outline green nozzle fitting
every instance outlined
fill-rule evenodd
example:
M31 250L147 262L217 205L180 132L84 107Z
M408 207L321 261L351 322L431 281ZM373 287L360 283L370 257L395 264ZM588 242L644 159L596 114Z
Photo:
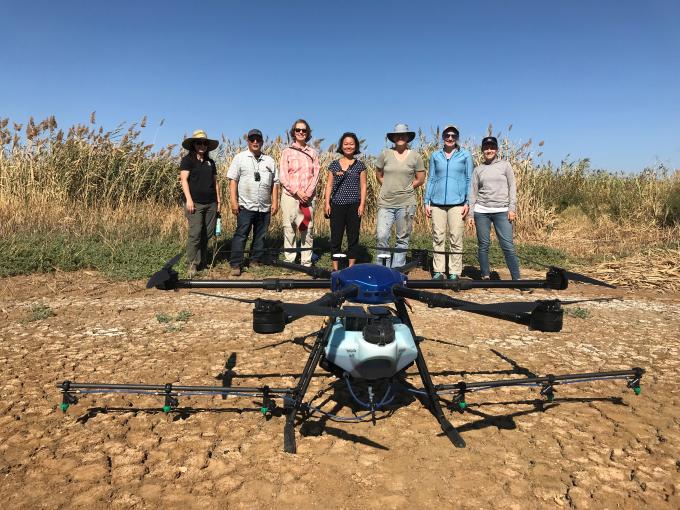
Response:
M640 395L641 393L641 388L640 386L637 386L633 387L633 390L636 395Z
M263 415L265 415L269 412L269 408L267 407L262 407L261 406L260 411Z
M70 405L67 403L61 403L60 406L61 411L64 413L66 413Z
M458 407L462 410L463 410L467 407L467 403L465 401L462 401L458 402Z
M167 405L164 405L162 409L164 413L169 413L171 410L171 406Z

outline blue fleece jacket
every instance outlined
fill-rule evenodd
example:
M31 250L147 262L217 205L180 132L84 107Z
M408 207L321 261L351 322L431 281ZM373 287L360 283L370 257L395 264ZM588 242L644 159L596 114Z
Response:
M447 160L442 148L431 155L424 202L427 205L455 205L468 203L468 197L474 165L471 154L466 149L460 148Z

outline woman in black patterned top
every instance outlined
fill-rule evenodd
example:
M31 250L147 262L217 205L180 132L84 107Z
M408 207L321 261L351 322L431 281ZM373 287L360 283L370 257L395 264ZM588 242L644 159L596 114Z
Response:
M360 223L364 212L367 186L366 181L366 166L355 157L360 153L358 137L354 133L346 132L340 138L337 151L343 157L330 163L325 192L325 215L330 218L331 240L331 249L333 254L341 253L342 241L345 230L347 231L347 253L350 267L354 264L357 258ZM338 262L333 260L333 269L338 270Z

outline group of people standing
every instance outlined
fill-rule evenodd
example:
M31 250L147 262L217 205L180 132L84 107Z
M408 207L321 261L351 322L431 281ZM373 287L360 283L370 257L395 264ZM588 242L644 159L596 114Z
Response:
M458 144L459 130L455 125L447 125L442 132L442 148L431 155L427 180L424 163L419 153L409 148L416 134L405 124L398 124L386 136L394 146L382 151L375 163L377 180L381 186L378 201L376 242L379 256L394 252L390 257L392 267L404 266L418 201L415 189L425 184L424 204L426 216L431 219L433 240L433 279L458 279L463 269L462 254L465 223L476 226L481 277L486 280L490 277L489 258L490 229L493 224L513 280L520 278L519 265L513 244L512 225L516 218L516 186L511 164L498 158L498 142L493 136L482 139L483 162L475 168L472 155ZM231 210L237 219L232 241L230 263L232 276L240 276L248 235L254 230L249 262L251 268L261 263L265 252L264 239L272 216L281 209L284 234L284 259L295 262L297 238L300 244L300 264L311 266L314 229L315 194L321 168L317 152L308 144L313 131L305 119L297 119L288 132L293 142L283 150L278 166L273 158L262 153L263 137L261 130L253 129L247 133L248 148L235 156L227 172ZM208 154L219 145L199 129L181 145L189 152L180 163L180 179L189 227L187 246L188 272L190 276L207 265L207 242L214 232L216 220L221 211L220 192L215 163ZM341 253L343 236L347 236L347 257L350 266L357 260L360 225L365 209L367 188L366 167L360 159L360 141L355 133L345 131L338 141L337 150L340 156L329 165L324 195L324 216L330 220L332 253ZM396 235L395 250L388 250L393 227ZM445 250L448 239L450 254L447 261ZM333 270L339 269L334 259Z

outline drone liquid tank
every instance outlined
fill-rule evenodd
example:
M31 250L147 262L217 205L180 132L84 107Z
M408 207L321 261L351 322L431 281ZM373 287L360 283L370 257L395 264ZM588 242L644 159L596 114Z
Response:
M358 324L338 319L333 325L325 351L325 359L355 378L372 380L391 377L414 361L417 356L417 349L413 337L409 328L395 317L378 319L385 325L389 324L390 334L369 336L369 327L374 324ZM377 336L383 340L376 340Z

